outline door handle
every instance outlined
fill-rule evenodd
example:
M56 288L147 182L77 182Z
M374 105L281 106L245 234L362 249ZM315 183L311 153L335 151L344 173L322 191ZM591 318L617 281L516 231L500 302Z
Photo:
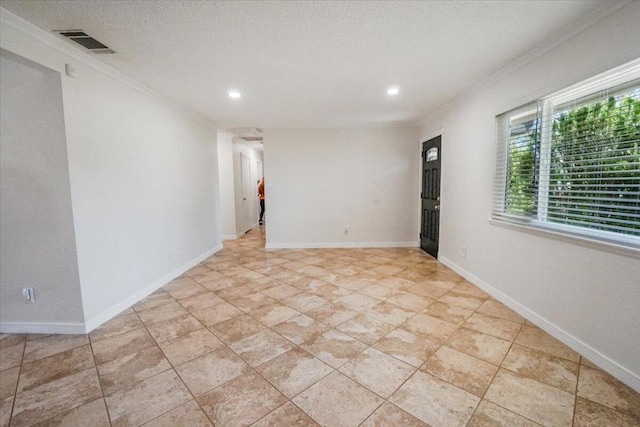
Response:
M440 205L435 205L434 208L435 210L439 210L440 209Z
M243 200L247 200L246 196L245 198L244 196Z

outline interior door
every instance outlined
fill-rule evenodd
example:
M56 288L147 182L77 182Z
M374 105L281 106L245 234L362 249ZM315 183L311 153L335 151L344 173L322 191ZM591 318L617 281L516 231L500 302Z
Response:
M252 195L251 166L250 159L241 154L241 181L242 189L241 187L242 204L241 202L242 209L241 218L242 232L248 232L252 227L253 222L252 218L251 193Z
M422 143L422 165L421 222L420 247L426 252L437 258L438 251L440 199L441 135Z

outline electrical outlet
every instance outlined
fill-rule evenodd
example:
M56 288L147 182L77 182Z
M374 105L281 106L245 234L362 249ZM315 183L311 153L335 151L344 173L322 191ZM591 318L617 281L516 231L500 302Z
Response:
M35 293L34 288L23 288L22 293L23 297L25 301L31 303L35 303Z
M349 231L348 227L346 225L344 228L344 234L347 235L348 235Z
M178 251L179 255L184 255L185 253L185 249L184 245L180 245Z
M467 252L467 248L464 244L461 248L461 254L462 258L466 258Z

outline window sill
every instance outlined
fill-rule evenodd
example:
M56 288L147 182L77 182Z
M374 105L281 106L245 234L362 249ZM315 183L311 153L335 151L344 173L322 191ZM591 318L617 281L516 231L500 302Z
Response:
M621 243L617 243L600 240L586 236L582 236L544 227L538 225L518 223L503 219L489 218L489 224L510 229L566 242L609 252L633 258L640 259L640 247L629 246Z

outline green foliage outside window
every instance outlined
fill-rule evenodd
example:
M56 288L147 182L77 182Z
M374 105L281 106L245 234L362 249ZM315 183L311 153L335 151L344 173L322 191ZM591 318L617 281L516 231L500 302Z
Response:
M633 91L610 97L603 101L587 103L581 106L556 109L553 118L549 164L549 184L547 221L635 235L640 235L640 88L636 87ZM539 117L528 122L510 127L505 200L505 212L535 218L538 214L538 197L540 170L540 146Z

